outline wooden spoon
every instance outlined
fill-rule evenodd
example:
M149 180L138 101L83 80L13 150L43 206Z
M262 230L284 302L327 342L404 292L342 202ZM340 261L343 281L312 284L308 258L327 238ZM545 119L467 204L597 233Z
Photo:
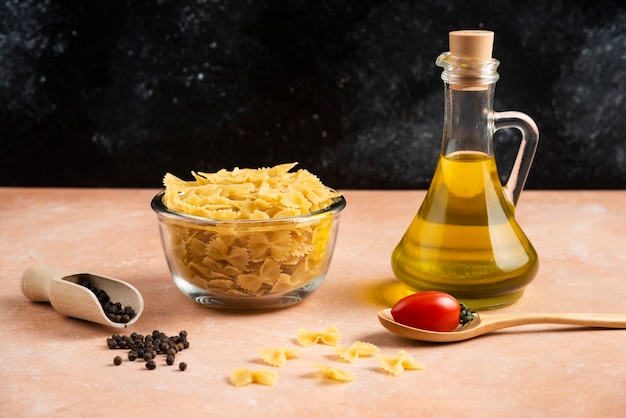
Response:
M23 294L33 302L49 302L56 311L64 315L118 328L123 328L133 324L138 320L144 308L144 304L142 296L136 288L125 282L117 279L85 273L64 274L45 266L37 265L28 268L23 274L21 280L21 289ZM108 318L96 296L91 290L79 283L87 278L94 286L106 292L112 302L119 302L123 307L128 306L132 307L136 314L129 322L123 323L114 322Z
M626 314L575 313L542 313L508 314L482 313L463 327L449 332L441 332L425 330L408 326L396 322L391 314L391 309L385 309L378 312L378 318L382 325L393 333L406 338L423 341L434 342L453 342L466 340L494 331L505 328L531 324L551 324L574 325L603 328L626 328Z

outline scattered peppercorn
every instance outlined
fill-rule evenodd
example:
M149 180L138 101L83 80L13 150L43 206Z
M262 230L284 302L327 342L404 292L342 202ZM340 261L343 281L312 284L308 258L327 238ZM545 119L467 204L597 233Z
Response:
M131 333L129 336L125 335L113 334L107 340L107 345L109 349L129 349L128 356L129 361L134 361L138 359L143 359L146 363L146 367L152 371L156 366L155 358L160 354L166 356L166 364L170 365L174 364L177 353L189 347L186 330L180 331L178 335L169 336L155 329L151 334L144 336L135 332ZM179 363L179 370L184 371L187 367L187 363Z
M115 356L113 362L116 365L121 365L122 361L122 358L119 356Z
M180 371L185 371L187 368L187 363L185 362L181 362L180 364L179 362L179 367Z
M118 302L115 303L110 300L109 296L105 291L94 286L87 278L83 278L79 283L81 286L85 287L94 293L107 317L113 322L118 323L127 323L136 316L136 313L132 307L128 306L124 307Z

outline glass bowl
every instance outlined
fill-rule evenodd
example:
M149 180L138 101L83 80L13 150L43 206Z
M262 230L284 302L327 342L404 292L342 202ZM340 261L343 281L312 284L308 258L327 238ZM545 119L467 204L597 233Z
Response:
M342 195L335 197L327 208L301 216L260 220L220 220L184 214L170 210L163 204L163 190L152 199L151 206L157 215L163 249L174 283L187 296L198 303L207 307L231 309L270 309L290 306L301 301L317 290L325 279L334 250L339 224L339 215L347 203Z

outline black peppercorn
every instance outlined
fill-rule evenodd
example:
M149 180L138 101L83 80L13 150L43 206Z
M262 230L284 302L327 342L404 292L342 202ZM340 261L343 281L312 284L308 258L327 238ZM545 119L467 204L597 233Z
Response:
M112 322L121 323L127 323L136 316L136 313L132 307L122 307L121 303L119 302L114 303L110 301L109 295L104 290L96 288L88 279L84 279L79 282L80 285L85 287L95 295L105 314Z
M129 349L128 356L129 361L134 361L138 359L143 359L146 363L146 367L151 370L156 368L155 358L161 354L166 356L166 365L174 365L177 353L189 347L186 331L182 331L177 335L168 337L167 335L155 329L153 332L145 336L133 332L130 336L114 334L109 338L107 338L107 346L111 349ZM184 362L178 365L183 371L187 366Z
M119 356L115 356L113 362L116 365L121 365L122 361L122 358Z
M179 367L180 371L185 371L187 368L187 363L183 362L181 362L180 364L179 362Z

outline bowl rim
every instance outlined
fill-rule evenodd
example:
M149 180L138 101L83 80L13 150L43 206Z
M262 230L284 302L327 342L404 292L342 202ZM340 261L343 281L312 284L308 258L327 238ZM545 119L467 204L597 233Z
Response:
M313 218L329 213L333 213L337 214L344 209L347 203L343 194L338 192L330 188L326 189L339 194L332 198L332 203L328 206L322 209L302 215L287 217L263 219L217 219L187 214L174 211L166 207L162 200L166 190L164 189L157 193L151 200L151 207L159 217L163 217L176 220L205 225L244 224L264 224L276 222L288 222L295 223L309 221Z

